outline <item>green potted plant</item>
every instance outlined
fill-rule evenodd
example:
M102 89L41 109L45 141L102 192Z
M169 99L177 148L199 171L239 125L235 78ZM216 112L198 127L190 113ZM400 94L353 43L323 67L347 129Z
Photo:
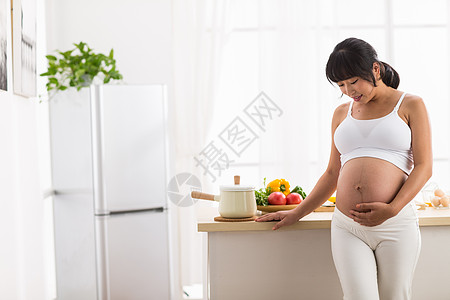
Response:
M112 80L121 80L123 77L116 68L116 62L113 49L111 49L109 55L105 55L100 53L94 53L92 49L84 42L77 43L79 44L74 44L75 48L64 52L57 50L57 55L47 55L48 65L48 71L39 75L48 77L48 81L46 87L49 93L53 91L52 97L57 91L63 91L71 87L75 87L78 91L84 87L88 87L94 80L94 78L100 78L105 85Z

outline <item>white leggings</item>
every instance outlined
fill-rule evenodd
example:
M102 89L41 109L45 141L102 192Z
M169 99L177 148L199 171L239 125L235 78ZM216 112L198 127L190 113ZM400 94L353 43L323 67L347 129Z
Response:
M341 284L345 300L411 300L411 289L414 270L419 256L421 245L421 239L415 207L410 203L403 208L400 213L377 226L369 227L361 225L345 215L336 208L333 216L331 230L331 241L333 258Z

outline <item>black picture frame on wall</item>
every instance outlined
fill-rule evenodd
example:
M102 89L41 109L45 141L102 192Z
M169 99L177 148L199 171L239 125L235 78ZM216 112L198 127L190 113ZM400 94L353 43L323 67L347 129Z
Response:
M0 0L0 90L7 91L7 77L8 79L7 72L7 11L8 13L7 4L7 0Z
M15 94L21 95L27 97L36 97L36 77L37 79L36 70L36 0L11 0L12 14L12 37L13 59L13 90Z

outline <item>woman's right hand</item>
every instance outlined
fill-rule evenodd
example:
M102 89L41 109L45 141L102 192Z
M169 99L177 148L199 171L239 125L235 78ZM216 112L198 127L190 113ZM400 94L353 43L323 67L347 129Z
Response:
M281 221L276 223L272 229L272 230L276 230L284 226L295 224L299 219L297 215L293 210L288 210L290 211L280 211L266 214L260 217L255 220L256 222L277 221Z

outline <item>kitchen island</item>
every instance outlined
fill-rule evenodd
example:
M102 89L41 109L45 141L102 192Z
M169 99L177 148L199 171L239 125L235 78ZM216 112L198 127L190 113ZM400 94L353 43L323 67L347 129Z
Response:
M216 212L200 217L198 221L198 231L207 233L208 262L206 283L210 300L268 299L288 299L325 300L342 299L342 293L331 255L330 230L332 212L313 212L294 225L272 231L273 222L215 222L213 218L219 214ZM450 300L450 289L448 283L450 279L450 256L446 254L450 249L450 210L437 210L433 208L418 211L420 228L422 236L422 248L413 283L413 300L429 299L438 300Z

